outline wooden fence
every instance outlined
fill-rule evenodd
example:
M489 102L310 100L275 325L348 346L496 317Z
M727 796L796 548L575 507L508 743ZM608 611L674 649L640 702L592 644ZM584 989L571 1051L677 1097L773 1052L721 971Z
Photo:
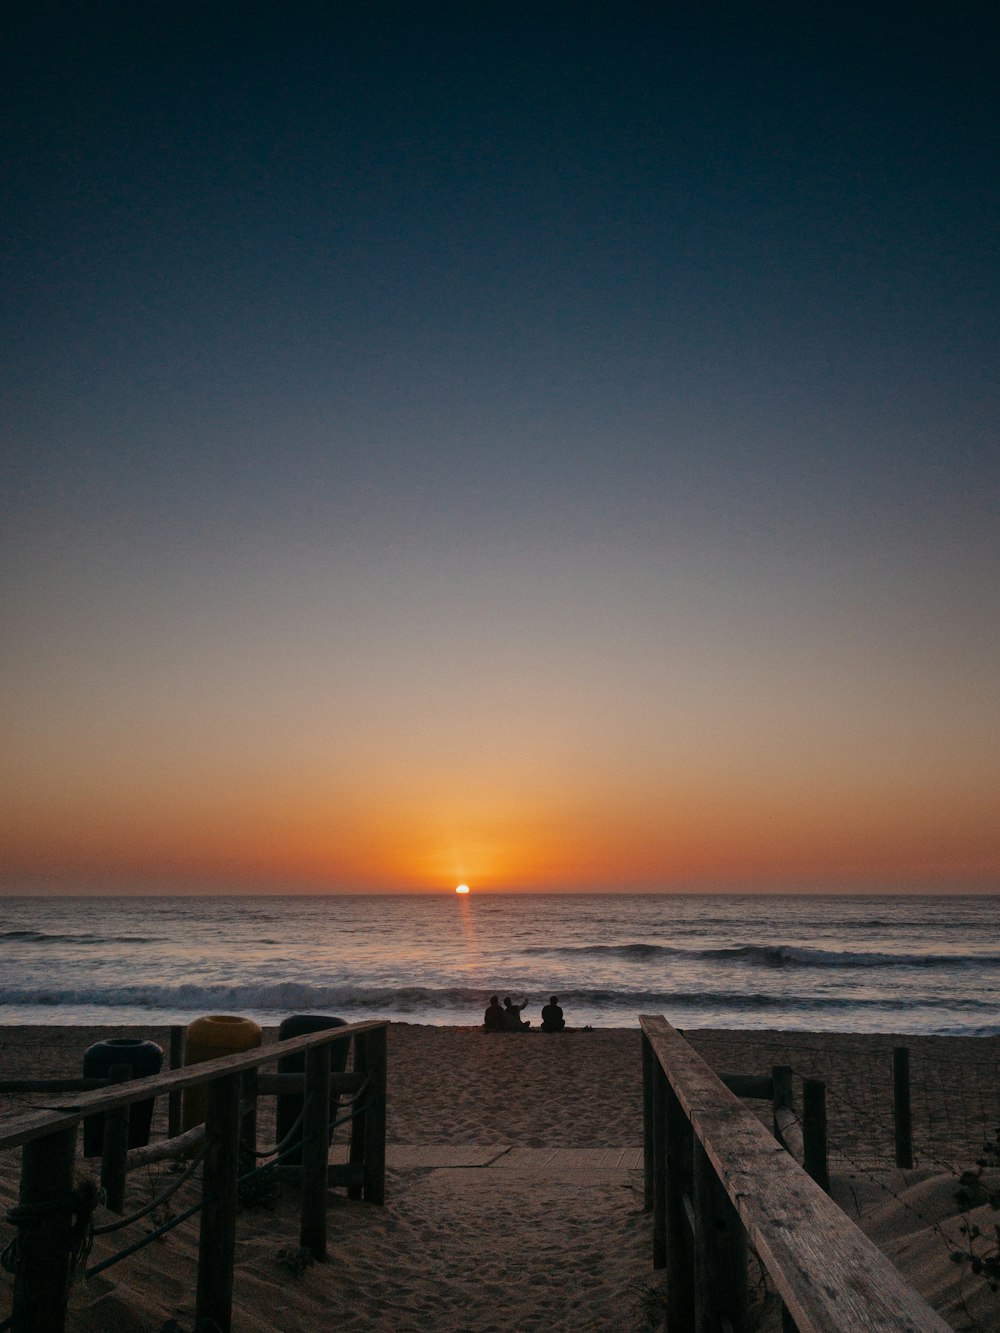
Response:
M738 1097L769 1101L772 1105L774 1134L779 1141L825 1191L829 1194L828 1145L826 1102L826 1085L822 1080L803 1078L803 1104L801 1116L794 1110L793 1071L790 1066L774 1066L770 1075L758 1076L722 1073L718 1076L723 1085Z
M747 1333L749 1326L747 1276L748 1245L757 1254L784 1304L784 1328L804 1333L945 1333L949 1329L863 1234L662 1016L642 1016L646 1205L653 1213L653 1267L666 1270L666 1324L671 1333ZM780 1088L774 1098L777 1109L782 1099Z
M75 1177L77 1134L85 1115L105 1115L103 1176L125 1179L129 1106L166 1093L173 1108L184 1089L207 1087L195 1322L211 1320L225 1333L231 1329L238 1179L241 1165L255 1149L256 1097L280 1091L302 1093L300 1245L320 1261L326 1257L327 1232L326 1197L328 1184L346 1184L350 1197L384 1202L386 1097L386 1022L371 1021L337 1027L154 1075L85 1091L70 1105L31 1111L0 1121L0 1149L23 1148L19 1200L12 1217L17 1227L13 1314L3 1325L19 1333L64 1333L70 1274L92 1211L96 1187ZM328 1166L331 1098L360 1095L363 1103L351 1120L350 1158L346 1166ZM331 1073L329 1044L353 1038L353 1072ZM305 1074L259 1074L260 1066L303 1052Z

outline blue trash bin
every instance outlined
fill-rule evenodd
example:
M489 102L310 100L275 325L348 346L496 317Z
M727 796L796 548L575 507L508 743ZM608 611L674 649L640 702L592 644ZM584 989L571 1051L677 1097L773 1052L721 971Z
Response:
M278 1040L285 1040L346 1025L346 1020L330 1016L301 1014L288 1017L279 1025ZM302 1095L295 1093L282 1093L277 1096L276 1121L277 1142L281 1142L292 1129L303 1108L304 1100ZM333 1073L345 1072L350 1043L350 1037L330 1043L330 1068ZM280 1059L277 1068L279 1073L305 1073L305 1052L300 1052ZM287 1164L301 1164L302 1157L301 1142L284 1160ZM338 1099L335 1094L331 1096L331 1112L335 1111ZM331 1113L331 1122L336 1117Z
M114 1066L129 1065L131 1078L151 1076L160 1072L163 1058L162 1048L154 1042L137 1038L113 1038L97 1042L85 1052L83 1062L83 1078L107 1078ZM128 1142L129 1149L148 1144L155 1099L134 1103L130 1107ZM104 1114L84 1117L84 1157L100 1157L103 1150Z

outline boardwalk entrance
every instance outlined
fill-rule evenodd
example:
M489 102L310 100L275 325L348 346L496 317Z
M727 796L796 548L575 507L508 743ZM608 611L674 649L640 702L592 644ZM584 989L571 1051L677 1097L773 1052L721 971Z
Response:
M786 1306L785 1328L814 1333L946 1333L947 1326L717 1076L678 1031L661 1016L642 1016L645 1129L645 1197L653 1216L653 1263L666 1270L667 1322L672 1333L746 1333L749 1327L747 1308L747 1250L753 1248Z

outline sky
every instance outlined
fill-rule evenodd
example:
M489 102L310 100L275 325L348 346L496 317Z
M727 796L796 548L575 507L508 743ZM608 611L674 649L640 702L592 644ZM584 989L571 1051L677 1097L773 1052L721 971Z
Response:
M495 890L996 891L1000 888L1000 487L997 29L988 4L360 3L16 3L3 19L2 337L0 892L321 891Z

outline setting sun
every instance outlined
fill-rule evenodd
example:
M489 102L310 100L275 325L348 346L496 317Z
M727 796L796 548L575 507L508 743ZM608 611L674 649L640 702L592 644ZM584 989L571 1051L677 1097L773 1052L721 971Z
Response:
M469 886L465 884L460 884L456 887L455 892L459 894L468 894L470 891Z

